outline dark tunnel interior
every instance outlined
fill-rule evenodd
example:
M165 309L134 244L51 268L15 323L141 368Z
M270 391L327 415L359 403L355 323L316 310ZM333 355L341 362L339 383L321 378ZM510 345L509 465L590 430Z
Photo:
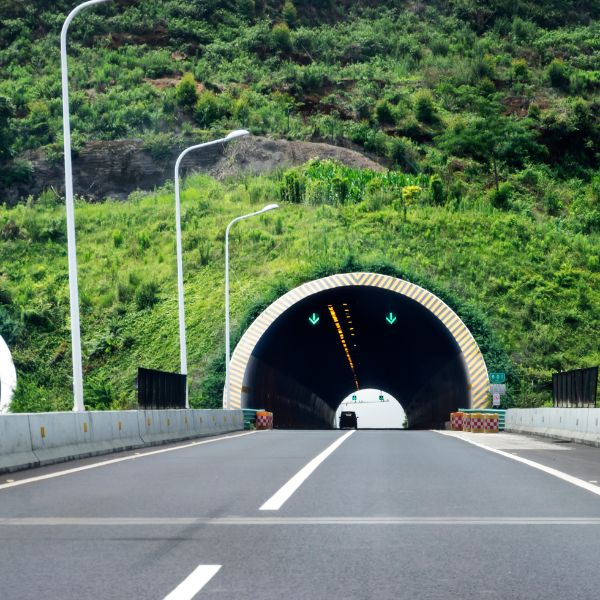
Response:
M389 290L367 286L345 286L314 294L296 303L279 316L264 334L254 349L244 379L244 387L247 393L246 407L263 408L274 412L274 426L282 428L332 428L335 412L343 398L357 389L373 388L384 389L396 398L405 410L410 428L438 427L448 420L450 412L468 404L468 380L465 366L458 344L440 320L418 302Z

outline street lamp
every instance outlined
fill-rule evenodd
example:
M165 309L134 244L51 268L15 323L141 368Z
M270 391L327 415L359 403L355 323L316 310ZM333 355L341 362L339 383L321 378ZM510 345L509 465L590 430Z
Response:
M225 326L226 364L226 395L225 408L230 410L230 332L229 299L229 234L231 226L239 221L271 211L280 207L276 204L269 204L260 210L255 212L238 217L232 220L226 228L225 243Z
M182 375L187 375L187 354L185 320L184 297L183 269L182 248L181 220L180 199L180 183L179 172L182 159L191 151L222 143L228 142L234 139L248 135L250 133L245 130L236 130L231 132L224 138L191 146L182 151L176 160L174 172L176 220L176 234L178 289L179 329L180 353L180 370ZM186 408L189 408L189 403L187 381L186 382Z
M108 1L109 0L90 0L79 5L70 12L63 25L61 33L61 70L62 80L63 126L65 177L65 191L67 226L68 260L70 299L70 306L72 349L73 387L74 397L73 412L84 412L82 362L80 332L80 322L77 266L74 209L71 149L71 139L68 82L67 49L67 31L72 20L79 12L88 7Z

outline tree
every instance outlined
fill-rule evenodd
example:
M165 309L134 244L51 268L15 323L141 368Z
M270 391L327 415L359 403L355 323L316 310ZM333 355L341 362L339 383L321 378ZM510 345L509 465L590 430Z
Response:
M495 188L499 191L499 177L498 173L499 163L503 163L515 167L521 167L528 158L543 156L546 152L545 148L535 141L536 133L529 127L529 121L525 119L521 120L501 115L490 111L488 115L475 117L469 120L458 120L438 137L441 149L449 155L462 156L468 156L488 165L494 176Z
M293 27L296 25L298 17L298 13L296 8L291 0L286 0L283 7L283 17L285 21L289 27Z

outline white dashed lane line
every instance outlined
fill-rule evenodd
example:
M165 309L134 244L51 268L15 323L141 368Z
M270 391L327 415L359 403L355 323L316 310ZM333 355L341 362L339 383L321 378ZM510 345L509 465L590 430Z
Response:
M199 565L189 576L170 593L163 600L192 600L215 575L221 569L221 565Z

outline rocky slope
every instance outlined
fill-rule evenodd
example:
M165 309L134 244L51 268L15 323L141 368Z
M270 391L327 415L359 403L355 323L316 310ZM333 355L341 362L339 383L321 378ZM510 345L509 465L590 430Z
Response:
M178 154L185 148L198 140L187 140L158 156L147 148L142 140L132 139L128 140L90 142L73 158L74 188L76 194L92 200L101 200L108 197L125 200L133 190L151 190L174 178L174 165ZM281 168L303 164L313 158L334 158L349 166L381 170L382 166L355 150L319 143L268 139L264 137L252 136L221 147L215 146L189 153L182 163L182 174L200 170L221 179L246 173L255 174L269 173ZM31 195L36 196L45 190L52 189L60 194L64 194L64 171L62 159L50 161L42 150L33 150L26 153L23 157L31 163L33 170L30 180L26 183L16 184L0 192L3 198L11 205Z

